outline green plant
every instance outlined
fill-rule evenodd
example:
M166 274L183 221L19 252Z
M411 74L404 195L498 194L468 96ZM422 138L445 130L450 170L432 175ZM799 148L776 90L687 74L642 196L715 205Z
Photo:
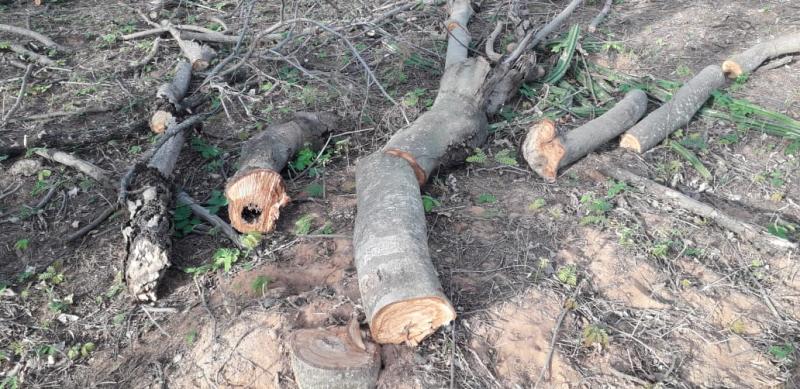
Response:
M466 162L470 163L479 164L484 164L488 159L487 155L480 149L479 148L475 148L474 150L475 154L471 155L466 158Z
M177 239L186 235L192 232L197 225L201 224L201 220L195 217L189 206L185 204L180 204L175 207L172 217L173 227L173 234Z
M606 213L613 208L612 204L604 198L598 199L594 198L594 193L588 192L581 197L580 201L587 209L587 214L581 218L580 225L596 224L603 224L606 220Z
M318 183L313 183L309 185L308 185L304 191L310 197L319 198L323 197L324 189L322 185Z
M566 265L558 268L556 272L556 278L562 283L571 286L577 286L577 267L574 265Z
M478 196L477 201L480 204L492 204L497 202L497 198L493 194L487 193L483 193Z
M420 97L424 96L427 91L423 88L416 88L411 91L406 93L402 101L403 105L407 107L414 107L418 104Z
M45 283L49 283L52 285L58 285L64 281L64 274L60 270L60 266L54 264L47 267L45 271L41 273L37 276L37 279Z
M108 33L110 34L105 34L100 37L103 42L108 45L115 43L117 39L117 35L114 33Z
M105 296L110 299L113 298L121 292L125 287L122 271L116 272L114 280L112 284L106 292Z
M224 268L224 270L227 274L231 269L233 264L238 261L241 254L240 249L230 248L218 248L215 252L212 258L213 264L213 269L216 270L220 268Z
M589 347L596 344L604 347L608 345L609 341L609 336L607 332L604 328L600 326L595 324L591 324L584 328L583 333L582 340L583 346Z
M768 350L769 354L775 359L779 361L787 360L794 354L795 348L793 344L786 342L788 343L773 345Z
M29 245L29 239L20 239L15 242L14 247L17 250L23 251L28 249Z
M609 180L610 185L607 194L607 198L612 198L624 191L629 190L629 188L625 182L621 181Z
M263 294L265 290L268 286L272 280L267 276L263 275L259 275L252 281L251 285L251 289L254 293L258 293Z
M30 193L32 196L36 196L42 193L49 185L48 178L52 175L52 171L46 169L42 169L37 174L37 179Z
M247 249L251 250L258 246L263 238L261 233L257 232L258 231L254 231L241 235L241 240L242 245Z
M216 158L222 154L222 150L215 146L209 145L206 141L201 138L197 136L193 136L191 140L191 145L192 149L200 153L203 158L208 159Z
M695 153L690 150L686 148L681 144L674 141L670 141L669 144L673 151L677 153L687 160L702 177L706 180L711 180L712 176L711 172L709 171Z
M654 257L661 258L666 258L669 252L670 247L672 242L670 241L661 241L656 243L650 248L650 252Z
M676 69L675 72L678 76L683 77L687 77L693 74L691 70L688 66L684 64L680 64Z
M532 211L538 210L545 206L546 202L544 198L539 197L535 199L528 205L528 209Z
M128 153L131 155L136 155L141 153L143 149L142 146L138 145L133 145L128 148Z
M188 331L185 336L184 338L187 345L187 346L191 347L195 342L198 336L198 334L197 330L193 329L189 331Z
M298 151L293 161L289 163L291 168L296 171L303 171L307 168L312 166L316 154L310 149L309 145L305 145L302 149Z
M544 78L542 82L548 84L554 84L561 80L572 63L572 58L577 47L580 30L580 26L576 24L571 27L565 38L552 47L552 52L561 52L556 64L553 68Z
M504 149L496 153L494 157L495 161L501 164L509 166L518 166L518 163L516 159L516 156L513 150L509 149Z
M426 194L421 196L423 204L423 208L425 213L429 213L436 207L440 206L441 202L435 198L431 196Z
M307 235L311 230L314 218L314 214L306 214L299 218L295 223L294 234L297 235Z
M204 206L207 210L213 214L218 214L219 210L228 205L228 201L222 191L216 190L212 190L211 194L209 199Z
M746 324L743 319L739 318L737 318L729 324L729 329L735 334L740 335L746 332L747 328Z
M19 384L18 379L16 375L12 376L5 377L1 382L0 380L0 389L17 389L19 388Z

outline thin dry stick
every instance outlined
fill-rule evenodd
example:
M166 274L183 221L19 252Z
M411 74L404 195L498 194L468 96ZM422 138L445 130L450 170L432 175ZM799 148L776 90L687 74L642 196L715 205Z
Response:
M585 278L577 285L570 298L566 299L565 300L553 330L553 335L551 339L549 351L545 360L545 363L541 370L536 382L534 388L538 387L539 383L544 379L545 374L550 375L551 362L555 351L555 345L557 341L560 328L566 315L571 310L568 306L570 300L574 301L579 294L585 282Z
M243 249L246 248L242 241L241 237L231 226L216 215L213 214L204 207L200 205L190 196L185 192L180 192L177 197L178 202L186 204L197 216L206 221L214 227L219 229L225 236L239 248Z
M26 69L25 73L22 78L21 86L15 102L12 106L6 113L0 121L0 127L3 127L8 121L21 104L22 98L24 94L27 87L28 78L33 69L33 65L29 64Z
M31 30L19 27L9 25L5 24L0 24L0 31L6 32L14 34L21 35L31 38L38 41L48 47L56 49L61 51L65 51L64 47L58 44L48 37L44 35Z

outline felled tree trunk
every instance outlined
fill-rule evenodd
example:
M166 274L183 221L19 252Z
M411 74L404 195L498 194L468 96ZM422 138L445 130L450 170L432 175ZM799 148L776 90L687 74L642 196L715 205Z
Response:
M173 205L174 195L169 180L184 142L184 135L182 130L168 140L154 155L146 167L141 167L133 186L140 189L129 196L127 203L130 218L123 229L123 234L126 244L125 278L130 294L138 301L153 301L157 299L156 291L165 270L170 266L171 236L171 220L169 212Z
M747 74L751 73L761 65L767 59L795 52L800 52L800 33L793 33L765 42L756 45L742 53L734 56L723 62L722 67L723 72L729 77L734 79L743 74Z
M375 387L381 366L379 347L371 342L365 342L357 329L355 333L346 327L338 327L329 329L301 329L293 334L290 342L291 354L291 363L296 382L301 389L318 389L331 388L354 389L367 389Z
M721 68L717 65L710 65L685 84L676 92L671 100L652 112L623 135L620 146L641 153L647 151L654 147L669 136L672 132L689 123L696 112L700 109L715 90L725 86L726 80Z
M285 123L270 126L243 144L238 171L227 183L225 193L228 200L228 211L232 227L241 232L257 232L266 233L273 230L281 208L291 200L286 194L285 186L280 173L290 159L305 143L318 143L323 135L336 125L336 116L328 113L297 113L294 119Z
M546 119L536 124L529 132L522 146L523 157L537 174L549 182L555 182L559 169L573 163L607 142L618 136L636 123L646 113L647 103L647 95L642 91L637 89L631 91L611 109L601 116L561 136L557 136L555 124L551 121Z
M175 74L172 81L161 85L156 94L157 101L156 105L156 109L150 120L150 127L152 131L159 134L164 132L167 127L176 123L176 114L179 105L188 90L190 83L192 71L192 65L188 62L180 60L176 66Z

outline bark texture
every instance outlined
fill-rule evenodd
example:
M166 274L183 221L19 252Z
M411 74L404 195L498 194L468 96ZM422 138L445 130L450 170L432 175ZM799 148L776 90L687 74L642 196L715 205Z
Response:
M671 133L688 123L694 115L705 103L713 91L726 85L726 80L721 68L717 65L710 65L704 69L680 88L674 95L672 99L648 115L622 136L621 147L640 153L646 152L668 137Z
M143 189L128 196L127 205L130 217L122 231L126 242L125 279L130 293L137 301L155 301L157 297L157 289L165 270L170 266L171 236L171 220L169 212L172 208L174 196L169 180L184 142L184 132L179 132L167 141L154 155L146 167L140 167L133 186Z
M271 126L244 143L241 154L239 171L227 182L225 193L228 200L228 211L232 226L240 232L256 232L266 233L272 231L280 214L280 209L290 201L285 192L285 186L280 172L295 153L307 143L319 143L323 135L333 129L337 122L336 116L329 113L297 113L294 119L288 122Z
M768 59L795 52L800 52L800 33L791 33L756 45L752 47L744 52L734 56L723 62L722 67L723 72L729 77L734 79L743 74L750 74Z
M175 74L172 81L161 85L156 93L157 103L157 107L153 115L150 120L150 127L152 131L159 134L164 132L168 127L177 123L176 115L178 107L188 90L190 83L192 71L192 65L186 61L179 61L176 67Z
M598 169L604 174L615 179L628 182L641 188L655 196L698 215L712 220L720 226L733 232L765 249L776 248L785 250L796 248L797 245L787 240L781 239L768 233L764 228L742 221L730 216L711 206L691 198L677 191L625 170L609 166L605 164Z
M327 329L300 329L293 334L290 342L291 356L291 363L296 382L301 389L316 389L331 388L354 389L369 389L375 387L381 366L379 347L373 343L363 341L359 332L353 333L343 326Z
M553 122L549 120L544 120L531 128L522 146L523 156L533 170L540 176L550 182L555 182L558 170L582 158L600 146L616 137L634 125L646 113L647 103L647 95L642 91L637 89L631 91L611 109L601 116L561 136L557 136L556 128Z
M40 147L55 148L72 148L93 145L113 140L134 137L142 134L147 128L147 119L133 121L109 128L104 127L92 128L82 128L70 131L52 130L45 130L35 133L24 133L20 135L15 133L7 134L0 132L0 154L14 157L25 153L28 148Z

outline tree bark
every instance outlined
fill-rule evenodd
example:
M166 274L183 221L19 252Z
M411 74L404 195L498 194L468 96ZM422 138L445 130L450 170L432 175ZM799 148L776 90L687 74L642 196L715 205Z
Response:
M290 343L291 355L291 363L296 382L300 389L318 389L331 388L354 389L367 389L375 387L381 366L379 347L373 343L363 341L357 327L355 333L344 327L336 327L329 329L302 329L297 331L292 335Z
M147 166L136 168L141 170L136 176L134 187L141 189L129 196L127 202L130 218L122 230L126 243L125 278L130 294L138 301L155 301L157 297L157 289L165 270L170 266L171 236L172 221L169 212L173 208L174 194L169 180L184 142L184 132L181 131L168 140L153 156Z
M647 151L654 147L669 136L672 132L689 123L693 116L705 103L713 91L726 85L726 80L721 68L717 65L709 65L676 92L671 100L649 114L632 128L622 137L620 146L641 153Z
M81 128L74 131L46 130L36 133L3 135L0 131L0 155L6 155L10 157L18 156L25 153L28 148L42 147L53 148L61 148L65 149L90 145L94 145L112 140L134 137L144 132L147 127L147 119L140 119L110 128Z
M546 119L531 128L522 146L523 156L533 170L540 176L550 182L555 182L558 170L576 161L607 142L618 136L636 123L646 113L647 103L647 96L643 91L636 89L631 91L608 112L576 129L558 137L554 122Z
M285 186L280 172L295 153L307 143L318 143L324 134L333 129L337 121L336 116L328 113L297 113L294 119L288 122L270 126L243 144L238 171L227 183L225 193L228 200L228 211L232 226L240 232L257 232L266 233L273 230L280 213L280 208L287 204L290 200L285 191Z
M723 62L722 67L723 72L730 78L734 79L743 74L750 74L762 64L767 59L795 52L800 52L800 33L791 33L756 45L752 47L744 52L734 56Z
M156 108L154 113L150 120L150 127L152 131L159 134L164 132L168 127L177 123L176 115L178 107L188 90L190 84L192 72L192 65L186 61L179 61L176 67L175 74L171 82L163 84L160 86L156 94Z

